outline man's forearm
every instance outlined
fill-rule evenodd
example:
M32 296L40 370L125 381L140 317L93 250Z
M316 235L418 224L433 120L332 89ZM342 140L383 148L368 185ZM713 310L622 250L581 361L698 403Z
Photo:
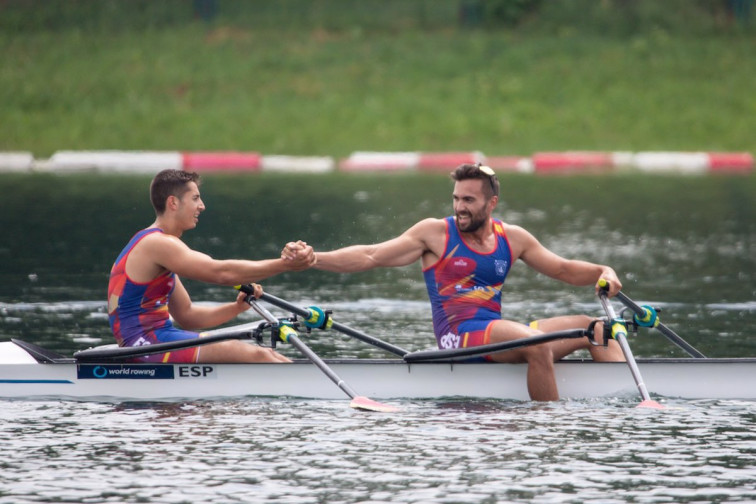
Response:
M364 271L368 270L376 266L367 253L364 246L356 245L329 252L316 252L317 261L313 268L333 272L350 273Z
M598 279L606 275L611 275L612 278L606 278L609 280L616 278L613 269L607 266L578 260L570 260L560 279L573 285L580 286L590 285L598 281Z

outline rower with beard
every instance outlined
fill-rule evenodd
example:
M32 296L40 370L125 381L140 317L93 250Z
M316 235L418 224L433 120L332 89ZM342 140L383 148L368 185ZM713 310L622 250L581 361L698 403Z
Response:
M492 168L478 164L462 164L450 175L454 181L453 200L454 215L442 219L430 218L420 221L396 238L374 245L355 245L328 252L316 252L316 269L344 273L364 271L377 267L401 267L420 259L432 308L434 332L440 349L461 348L524 338L547 332L587 327L593 319L585 315L571 315L555 317L524 323L501 318L501 297L503 285L513 263L519 259L542 274L578 286L594 284L598 290L601 279L609 283L611 297L621 290L621 283L612 267L583 261L566 259L545 248L534 236L522 227L506 223L491 217L499 198L499 182ZM559 340L488 355L486 359L499 362L528 362L527 380L529 395L534 400L556 400L559 396L554 373L554 362L577 350L587 349L595 361L624 361L620 347L612 340L605 346L594 346L586 338ZM283 250L282 257L294 261L305 251L293 242ZM599 323L596 328L597 342L603 343L602 329Z

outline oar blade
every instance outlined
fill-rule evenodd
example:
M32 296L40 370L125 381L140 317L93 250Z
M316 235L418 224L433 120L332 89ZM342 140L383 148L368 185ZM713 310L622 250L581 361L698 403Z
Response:
M637 408L660 409L666 409L666 407L656 401L649 399L645 400L644 400L635 407Z
M350 403L350 407L362 410L389 413L397 412L401 410L397 407L381 403L364 396L355 396Z

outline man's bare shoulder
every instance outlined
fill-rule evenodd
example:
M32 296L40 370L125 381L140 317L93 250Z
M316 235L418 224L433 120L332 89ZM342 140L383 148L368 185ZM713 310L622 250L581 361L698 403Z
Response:
M504 222L502 222L502 226L505 232L509 238L520 238L532 236L531 233L521 226Z
M521 226L512 224L502 223L502 226L515 258L519 258L530 249L538 246L539 242L531 233Z
M147 235L142 238L135 249L138 247L143 253L163 255L166 254L171 254L181 250L186 250L188 247L181 239L176 236L159 232L155 232Z
M431 218L427 218L418 222L407 230L402 236L428 243L445 236L446 232L446 224L444 219Z
M145 235L140 241L140 243L169 243L182 242L179 238L173 235L162 232L153 232Z
M445 219L433 218L426 218L416 223L411 229L416 229L420 230L424 232L432 232L445 231L446 227Z
M424 256L428 253L433 254L434 258L441 255L446 241L446 223L444 219L432 218L427 218L418 222L406 232L403 236L410 239L414 243L421 249ZM434 259L430 262L436 261Z

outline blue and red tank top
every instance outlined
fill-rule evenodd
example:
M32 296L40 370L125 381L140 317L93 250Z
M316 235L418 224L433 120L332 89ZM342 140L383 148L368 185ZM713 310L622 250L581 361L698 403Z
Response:
M481 253L470 248L464 241L458 230L454 217L447 217L445 221L446 225L446 244L443 254L437 262L423 271L432 310L434 332L440 348L450 347L449 343L442 344L442 339L458 338L461 333L459 326L466 321L474 320L478 321L499 320L501 316L501 290L512 263L511 249L501 221L492 218L492 224L496 239L495 247L489 252Z
M120 346L133 346L154 343L160 340L155 333L172 327L168 309L168 302L175 285L175 274L167 271L151 281L146 283L133 282L126 273L126 263L130 253L138 242L150 233L163 232L160 228L147 228L135 234L118 256L111 270L108 288L108 313L111 330Z

